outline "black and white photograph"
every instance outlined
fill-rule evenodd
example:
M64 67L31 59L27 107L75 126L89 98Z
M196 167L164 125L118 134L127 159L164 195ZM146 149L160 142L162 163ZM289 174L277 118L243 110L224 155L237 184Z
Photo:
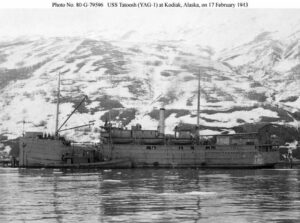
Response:
M21 1L14 0L9 3L0 3L0 222L98 222L213 223L241 223L264 222L293 223L300 222L300 5L289 1L277 1L197 0L193 1L145 0L98 1L72 0Z

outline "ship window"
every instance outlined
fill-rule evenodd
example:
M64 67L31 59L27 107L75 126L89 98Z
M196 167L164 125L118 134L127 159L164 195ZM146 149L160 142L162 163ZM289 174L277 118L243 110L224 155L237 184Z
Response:
M156 146L151 146L151 149L155 149L156 151Z
M254 145L254 142L253 141L250 141L246 142L246 145Z
M151 147L150 146L146 146L146 149L151 150Z
M210 146L206 146L205 149L208 150L210 149Z
M194 146L191 146L191 150L194 150Z

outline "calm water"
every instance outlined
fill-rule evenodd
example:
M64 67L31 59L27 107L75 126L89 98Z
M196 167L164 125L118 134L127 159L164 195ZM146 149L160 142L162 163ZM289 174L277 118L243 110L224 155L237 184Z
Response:
M90 222L223 222L300 222L300 169L289 169L281 170L277 169L263 170L231 170L157 169L103 170L95 171L70 171L38 169L0 169L0 222L77 222L81 221Z

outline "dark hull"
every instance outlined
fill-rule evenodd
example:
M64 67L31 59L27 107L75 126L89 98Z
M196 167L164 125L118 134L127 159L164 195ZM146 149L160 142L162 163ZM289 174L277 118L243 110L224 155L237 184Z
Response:
M242 146L238 147L224 146L207 150L205 145L196 145L192 144L186 145L162 145L124 144L103 144L99 151L104 159L111 161L99 162L88 160L77 159L74 163L63 160L65 152L70 152L70 146L67 146L58 140L51 140L27 139L25 138L20 140L20 154L19 161L20 167L63 168L126 168L135 167L139 168L146 167L177 168L261 168L272 167L279 162L279 151L260 152L253 146ZM87 149L72 147L72 150L77 150L84 151Z
M129 168L133 165L130 160L126 158L103 161L96 161L88 157L82 157L72 156L66 159L66 153L72 153L72 151L80 151L81 155L84 152L90 151L89 148L84 147L72 146L67 146L62 142L56 139L52 140L31 138L21 138L20 141L19 167L32 168L74 168L87 169L96 168L100 169L109 168Z
M161 165L163 164L156 165L156 164L138 163L140 164L134 163L136 164L132 164L132 168L183 168L181 169L187 168L206 169L258 169L269 168L273 168L277 167L277 164L272 164L254 165L210 165L203 164L197 165L177 165L167 164Z
M207 168L212 169L254 169L269 168L273 168L278 165L276 164L278 163L266 164L254 164L242 165L224 164L220 165L204 164L206 163L196 165L186 164L165 164L145 163L133 163L132 166L134 168L199 168L203 169Z
M131 160L134 167L140 168L149 167L174 168L250 168L270 168L275 166L279 160L279 155L278 151L262 152L257 151L254 146L246 146L238 148L231 148L231 147L213 150L206 150L205 146L197 145L161 145L151 146L131 144L131 145L107 145L103 145L103 155L113 160L116 159L127 158Z
M122 168L131 168L132 166L132 164L130 160L126 159L119 159L115 160L105 161L100 162L90 163L86 163L66 164L48 164L44 165L42 164L38 165L34 165L26 166L26 168L52 168L71 169L112 169L117 168L115 169Z
M201 167L203 168L212 168L219 169L217 168L224 169L252 169L269 168L274 168L276 164L277 163L273 163L269 164L257 164L245 165L241 165L237 164L237 165L228 164L216 165L205 165Z

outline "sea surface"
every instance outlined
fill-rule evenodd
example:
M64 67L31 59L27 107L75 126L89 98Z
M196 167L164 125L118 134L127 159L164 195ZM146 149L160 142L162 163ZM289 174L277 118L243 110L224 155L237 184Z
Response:
M0 222L149 222L235 222L239 223L248 222L280 222L285 223L300 222L300 169L273 169L251 170L221 170L173 169L137 169L115 170L87 170L29 169L0 168Z

